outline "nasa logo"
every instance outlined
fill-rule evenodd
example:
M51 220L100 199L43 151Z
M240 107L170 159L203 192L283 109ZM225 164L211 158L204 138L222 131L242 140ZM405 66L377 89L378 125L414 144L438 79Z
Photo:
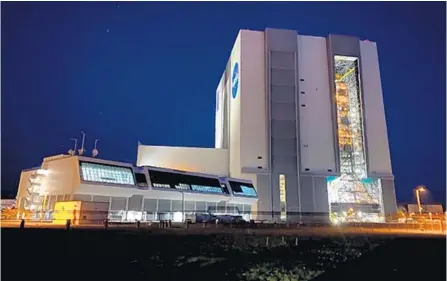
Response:
M239 66L238 62L236 62L233 68L232 75L232 97L235 98L237 97L239 85Z

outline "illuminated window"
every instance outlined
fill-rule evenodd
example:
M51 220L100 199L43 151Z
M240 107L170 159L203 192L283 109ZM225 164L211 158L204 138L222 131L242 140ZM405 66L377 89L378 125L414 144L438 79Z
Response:
M80 162L81 179L85 181L107 183L116 184L131 185L135 185L135 181L132 169L131 168L100 164L94 163L84 162Z
M286 201L286 181L285 176L284 174L280 174L279 177L279 184L280 196L281 214L281 220L286 220L287 216Z
M153 187L160 188L171 188L169 184L163 184L157 183L153 183Z
M236 182L237 181L229 181L230 185L233 191L233 194L237 195L241 195L253 197L257 197L257 194L255 189L253 185L252 184Z
M170 172L150 170L149 173L153 187L158 188L169 188L183 190L190 190L207 193L229 193L225 186L222 186L217 178L210 178L191 175Z
M242 192L246 195L251 196L257 196L255 189L252 187L247 186L245 185L241 185Z
M191 185L192 190L196 191L212 193L223 193L223 192L221 187L206 186L198 185Z

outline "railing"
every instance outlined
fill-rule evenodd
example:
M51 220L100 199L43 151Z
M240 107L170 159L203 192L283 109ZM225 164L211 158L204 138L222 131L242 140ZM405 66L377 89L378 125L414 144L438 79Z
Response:
M193 213L188 213L185 217L185 221L179 220L172 220L173 216L165 215L168 213L151 213L149 220L143 220L143 216L138 219L123 218L114 220L110 218L110 213L106 211L102 212L94 211L73 212L69 215L65 212L53 212L51 216L47 215L42 216L41 212L27 213L26 218L8 217L2 217L1 227L42 228L84 228L128 230L135 229L142 229L153 230L162 228L179 230L184 229L190 233L205 233L249 232L281 233L285 235L292 235L298 233L312 235L339 235L353 234L368 235L373 234L382 235L429 234L446 234L446 224L445 215L435 217L431 219L423 219L415 220L404 223L395 222L379 223L346 223L334 225L329 222L326 215L322 214L297 213L293 215L301 221L279 222L273 222L269 220L249 220L235 219L231 216L198 215ZM260 214L246 213L241 216L256 217Z

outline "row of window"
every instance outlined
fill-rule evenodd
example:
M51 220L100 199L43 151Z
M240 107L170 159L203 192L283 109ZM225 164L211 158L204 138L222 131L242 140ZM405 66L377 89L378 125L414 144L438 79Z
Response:
M186 190L190 190L190 188L191 190L190 185L182 183L179 183L181 184L175 186L176 189Z
M223 193L223 192L222 188L218 187L201 185L192 185L181 183L176 185L175 184L175 189L186 190L190 190L202 192L213 193ZM171 188L171 185L167 184L155 183L153 183L153 187L160 188Z
M255 197L257 196L256 190L252 184L243 183L234 181L229 181L229 183L234 194L237 195L241 195Z
M169 184L165 184L153 183L153 187L160 188L170 188L170 185Z
M238 194L248 196L256 197L258 195L253 187L246 186L244 185L240 185L241 191L239 192L234 191L235 194Z
M205 192L214 193L223 193L223 192L222 188L218 187L208 186L195 185L191 185L191 189L195 191Z
M228 193L226 186L221 186L220 181L216 178L211 178L185 174L179 173L174 173L162 171L154 170L149 170L150 179L154 187L157 187L156 184L163 184L167 188L171 188L183 190L192 190L201 192L212 193Z
M228 190L225 184L221 185L218 179L187 175L166 172L156 171L148 171L152 181L152 186L158 188L173 188L183 190L190 190L209 193L224 193L228 194ZM123 167L86 162L80 162L81 179L85 181L116 184L129 185L136 185L136 182L132 168ZM230 182L230 184L233 189L234 194L257 197L255 189L252 185L234 182ZM138 184L143 184L147 185L147 181L142 179L143 174L138 174Z
M130 168L114 166L98 164L94 163L82 162L80 163L81 171L81 176L82 180L87 181L95 182L108 183L128 185L136 185L135 180L132 169Z

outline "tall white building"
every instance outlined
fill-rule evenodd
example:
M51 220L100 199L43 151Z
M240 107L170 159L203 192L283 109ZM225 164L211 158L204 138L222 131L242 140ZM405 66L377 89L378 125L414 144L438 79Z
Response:
M348 36L330 35L326 38L300 35L295 31L268 28L264 31L241 30L238 35L225 70L216 90L216 102L215 149L146 146L139 145L137 166L147 165L209 173L251 180L258 191L259 199L252 207L258 218L278 220L297 220L313 213L312 219L326 219L330 217L335 221L353 220L383 221L387 215L396 213L396 202L382 93L377 47L376 43Z

